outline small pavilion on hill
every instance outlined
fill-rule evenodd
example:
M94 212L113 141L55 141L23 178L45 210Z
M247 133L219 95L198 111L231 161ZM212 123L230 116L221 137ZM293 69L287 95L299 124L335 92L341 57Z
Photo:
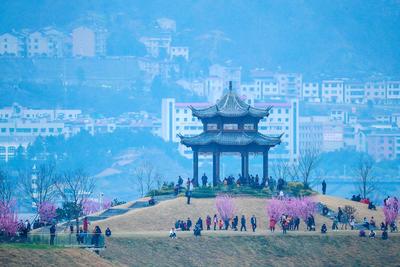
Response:
M230 81L229 90L216 104L203 109L196 109L190 106L193 116L197 117L203 123L203 132L195 136L185 136L179 135L182 144L192 149L193 153L193 177L195 185L198 185L198 159L199 153L212 153L213 157L213 185L216 186L220 180L220 157L222 153L227 152L231 153L233 152L240 153L241 157L241 173L244 183L248 183L249 175L249 153L259 153L263 155L263 183L268 177L268 153L270 148L280 144L282 135L278 136L270 136L259 133L258 129L258 125L261 119L268 116L272 106L265 109L258 109L247 104L236 94L232 90L232 84Z

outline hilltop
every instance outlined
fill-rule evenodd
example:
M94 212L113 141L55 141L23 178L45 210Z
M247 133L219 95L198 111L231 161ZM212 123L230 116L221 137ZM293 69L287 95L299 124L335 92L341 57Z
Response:
M195 199L194 198L191 205L186 205L186 199L182 197L162 202L154 206L132 210L124 214L94 223L102 228L109 227L116 233L121 232L125 233L130 232L155 231L168 231L174 224L176 220L190 218L196 221L200 216L204 220L207 215L213 216L216 212L215 202L215 198ZM242 196L234 199L236 207L236 214L240 215L244 214L248 219L254 214L258 219L258 225L259 229L267 229L268 223L268 219L266 213L266 206L269 199ZM317 195L316 200L327 205L331 209L336 211L339 206L351 205L357 209L356 218L359 222L365 217L369 218L373 215L379 224L383 219L383 213L379 207L377 211L369 210L365 204L330 196ZM318 214L315 216L317 227L325 223L329 226L333 223L329 219ZM305 228L303 221L300 226L303 231ZM133 204L133 202L124 205L125 208Z

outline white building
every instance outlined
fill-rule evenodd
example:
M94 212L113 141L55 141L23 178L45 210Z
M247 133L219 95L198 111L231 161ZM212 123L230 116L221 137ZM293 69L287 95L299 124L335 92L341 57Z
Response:
M365 100L367 101L371 101L374 103L381 104L386 103L386 83L383 81L378 81L374 82L366 82L364 86L365 88Z
M259 126L259 132L266 134L279 135L283 133L282 139L282 143L271 151L271 159L281 158L294 161L298 157L299 147L299 135L298 122L299 116L297 100L291 100L286 102L267 102L255 103L255 107L260 108L266 108L272 105L273 107L269 116L260 121ZM181 134L185 136L191 136L201 133L203 129L202 123L196 118L192 116L190 106L200 109L211 105L208 103L180 103L171 98L162 100L162 125L161 136L165 141L176 142L180 141L176 134ZM179 152L184 156L189 158L192 157L192 151L183 145L179 145Z
M148 54L151 56L156 58L161 57L167 57L169 54L171 46L171 42L172 40L170 36L166 36L162 37L144 37L140 38L140 42L142 42L145 46Z
M68 109L32 109L23 107L15 102L11 107L6 107L0 110L0 120L22 119L29 120L39 120L43 119L48 121L63 120L67 121L76 120L82 114L82 110Z
M49 46L49 44L47 36L43 33L39 31L35 31L35 32L30 33L27 38L27 53L28 57L36 57L38 56L45 57L49 56L50 51Z
M6 33L4 34L0 35L0 56L4 56L8 55L9 56L14 56L18 57L23 55L24 53L24 43L22 39L17 35Z
M170 60L181 57L185 59L187 62L189 59L189 47L181 46L171 46L169 52L169 54Z
M341 80L324 80L322 83L322 89L321 87L322 95L321 93L322 98L322 102L335 103L343 103L344 101L344 82Z
M81 26L76 28L72 32L72 56L77 57L85 57L106 56L106 44L107 34L106 30L102 29L92 29L88 27Z
M302 87L302 93L301 95L303 100L307 101L308 102L318 102L322 101L320 99L321 96L320 91L320 87L318 82L303 82Z
M389 81L386 83L387 93L387 102L390 103L400 103L400 81Z
M43 32L46 37L48 42L48 56L51 57L56 57L60 58L62 57L69 56L70 54L70 46L71 46L69 37L65 34L64 33L50 27L45 29L44 30Z
M344 85L344 102L350 104L360 104L365 102L365 85L364 83L356 82L346 82Z
M275 77L278 82L280 93L280 95L290 97L298 97L301 95L302 87L302 75L297 73L278 73L274 75L276 76Z

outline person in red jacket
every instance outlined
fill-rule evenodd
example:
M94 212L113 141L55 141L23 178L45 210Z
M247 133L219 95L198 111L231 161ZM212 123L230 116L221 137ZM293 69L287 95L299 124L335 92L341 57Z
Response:
M275 230L276 220L272 218L270 218L269 223L269 227L271 232L274 232Z

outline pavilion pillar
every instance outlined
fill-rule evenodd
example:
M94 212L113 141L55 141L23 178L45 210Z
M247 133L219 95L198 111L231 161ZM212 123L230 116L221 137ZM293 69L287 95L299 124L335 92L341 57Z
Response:
M220 179L219 180L220 172L220 152L213 152L213 186L217 186Z
M265 184L269 176L268 175L268 150L263 152L263 178L262 182L263 180L263 184L265 187Z
M199 185L198 180L198 151L193 151L193 182L194 186L198 187L197 186Z
M249 184L248 178L249 178L248 172L249 174L249 156L248 152L242 152L242 174L243 180L245 184Z

